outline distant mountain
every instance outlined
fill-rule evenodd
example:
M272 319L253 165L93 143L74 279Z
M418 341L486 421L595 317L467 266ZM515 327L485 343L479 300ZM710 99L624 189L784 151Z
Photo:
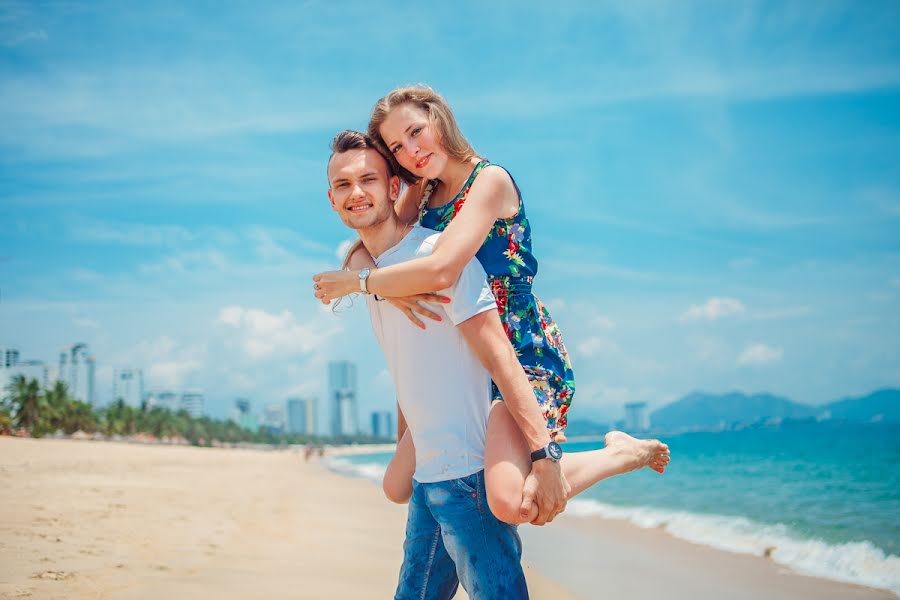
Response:
M835 401L821 408L830 412L833 419L842 419L868 422L872 421L889 422L895 423L900 422L900 390L894 389L883 389L862 397L851 398Z
M823 412L823 408L797 403L785 398L766 393L748 395L738 392L721 395L694 392L651 413L651 423L654 428L671 430L690 429L706 429L727 428L735 424L756 422L769 418L804 418L813 417Z

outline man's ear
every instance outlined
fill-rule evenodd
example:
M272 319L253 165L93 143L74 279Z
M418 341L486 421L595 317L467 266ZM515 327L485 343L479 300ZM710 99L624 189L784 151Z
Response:
M335 201L332 192L330 188L327 190L327 194L331 204L332 208L333 211L337 212L337 209L335 205Z
M390 180L390 196L391 201L395 202L399 198L401 186L400 180L398 176L392 176Z

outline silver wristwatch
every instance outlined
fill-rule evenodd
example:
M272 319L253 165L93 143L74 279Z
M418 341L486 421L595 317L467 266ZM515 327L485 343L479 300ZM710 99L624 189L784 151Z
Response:
M367 279L370 273L370 268L366 267L361 270L358 275L360 283L360 288L361 292L365 294L369 294L367 287Z

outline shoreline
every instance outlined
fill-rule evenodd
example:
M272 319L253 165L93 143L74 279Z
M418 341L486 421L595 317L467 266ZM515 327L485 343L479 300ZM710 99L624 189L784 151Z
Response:
M585 594L597 589L598 568L603 570L603 586L610 586L620 594L641 598L659 594L661 585L667 598L678 600L711 597L725 597L736 600L753 600L759 598L774 600L792 600L798 598L821 600L890 600L898 598L892 591L803 574L765 557L728 551L677 538L660 528L642 528L625 520L605 518L596 516L576 517L563 514L550 527L521 529L524 547L568 547L565 560L550 555L543 564L550 570L565 568L568 575L567 583L575 593Z
M108 442L0 437L0 476L16 484L0 488L0 598L133 599L161 596L201 598L382 598L392 596L402 555L406 508L387 502L373 481L332 472L322 460L304 461L302 447L259 450ZM564 514L548 527L520 527L524 545L523 564L533 598L585 599L613 593L638 598L663 595L678 600L716 595L740 600L763 597L779 600L791 598L888 600L898 598L891 591L803 575L763 557L734 553L684 541L658 528L643 529L625 520Z
M758 554L728 547L722 543L686 535L684 531L674 533L668 529L672 524L668 519L679 517L678 511L651 519L649 523L636 523L628 516L618 515L617 507L599 505L592 499L575 499L565 513L548 528L520 527L523 540L533 536L535 541L526 545L525 554L527 559L530 546L565 548L570 545L566 537L552 532L557 523L568 531L566 535L578 538L588 530L598 537L604 536L607 529L616 530L618 539L626 546L632 546L635 538L645 536L649 530L667 540L665 544L674 555L699 552L712 561L717 561L716 555L724 555L726 562L747 560L743 569L736 567L739 576L742 570L759 571L758 576L770 578L776 575L791 586L791 594L779 597L778 590L766 590L775 598L809 597L838 598L845 592L857 597L895 599L899 597L887 581L883 586L821 574L836 557L819 554L823 545L827 552L833 549L818 540L787 540L787 546L776 545L761 547ZM366 479L377 484L384 470L373 466L331 464L331 469L345 476ZM578 555L610 553L614 556L618 550L609 544L599 545L589 540L572 541ZM570 573L570 561L551 558L541 558L541 565L553 565L546 570L553 573L560 569ZM584 596L596 589L596 580L589 580L571 588ZM814 584L797 584L792 580L784 579L782 575L820 582L823 587L818 590ZM587 561L581 565L583 570L596 577L596 566ZM617 580L616 586L629 589L630 583ZM632 557L632 562L641 563L641 556L637 554ZM684 513L691 518L703 518L703 515ZM697 564L690 567L702 570L703 565ZM654 554L653 548L647 547L647 554ZM753 588L753 580L743 581ZM807 568L815 566L811 571L804 570L804 562ZM829 592L832 587L840 592ZM647 521L648 517L643 515L642 520ZM896 557L888 557L896 562ZM882 570L889 567L881 565Z

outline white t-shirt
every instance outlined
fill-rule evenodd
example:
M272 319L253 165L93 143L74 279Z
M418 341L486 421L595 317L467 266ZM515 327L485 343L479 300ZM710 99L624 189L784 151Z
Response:
M422 330L411 323L403 313L388 302L367 297L372 325L393 378L400 406L406 419L416 450L415 480L424 483L448 480L467 476L484 468L485 435L491 400L491 378L455 326L487 310L496 310L496 304L480 264L474 257L466 266L457 282L449 288L438 292L451 298L448 304L428 303L428 308L442 317L441 323L426 318L426 329ZM432 230L416 226L397 244L374 260L379 268L430 255L440 234Z

